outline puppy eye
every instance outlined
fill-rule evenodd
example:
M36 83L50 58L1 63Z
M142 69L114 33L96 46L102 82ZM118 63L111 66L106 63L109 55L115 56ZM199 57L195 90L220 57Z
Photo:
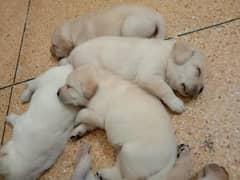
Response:
M66 86L68 89L72 87L70 85L66 85Z
M197 76L200 77L202 72L201 71L200 67L197 67Z

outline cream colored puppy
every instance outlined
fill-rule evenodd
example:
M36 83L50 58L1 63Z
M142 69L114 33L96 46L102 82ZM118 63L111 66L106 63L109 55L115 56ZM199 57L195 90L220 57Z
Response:
M86 144L81 144L77 157L77 160L75 169L74 173L72 177L72 180L97 180L98 178L99 177L95 177L93 172L91 169L91 159L89 154L90 148L90 146ZM173 168L167 178L167 180L185 180L189 179L191 167L191 163L189 147L186 145L180 145L181 147L178 146L178 158Z
M102 10L96 13L93 13L81 16L74 20L67 22L61 26L57 27L55 31L52 36L52 43L51 52L53 56L60 58L68 56L72 49L76 46L90 39L97 37L106 35L121 36L129 36L150 38L153 37L160 38L164 39L165 29L165 25L164 21L162 17L158 12L153 9L144 6L134 5L120 5L114 7Z
M21 98L24 103L31 99L30 105L27 111L21 115L11 114L7 117L7 122L13 126L13 133L11 138L0 150L0 174L5 176L6 180L35 180L46 170L53 165L58 157L64 149L65 144L69 138L73 127L73 123L78 110L74 107L62 104L57 97L56 93L59 87L64 85L67 76L72 70L71 64L66 66L61 66L52 68L37 78L29 82L27 89L25 89Z
M191 170L192 164L190 156L189 149L186 145L185 147L180 147L180 153L178 158L173 168L167 178L167 180L229 180L229 176L226 170L222 167L216 164L209 164L207 165L197 173L194 177L190 178L189 177L190 172ZM73 180L97 180L97 179L94 175L91 169L91 163L90 165L91 159L89 154L90 148L88 145L82 143L78 154L77 161L74 173L72 179Z
M140 38L101 37L87 42L75 48L67 59L62 60L72 63L75 69L76 68L84 64L97 64L119 75L128 80L134 82L152 94L158 97L173 111L180 113L184 111L184 104L182 100L175 95L174 90L185 96L195 97L201 93L203 89L203 80L202 76L203 60L203 55L198 50L191 48L187 45L175 40L146 39Z
M213 163L214 164L208 164L204 167L192 178L190 179L193 180L230 180L229 175L225 168Z
M168 114L161 102L156 99L128 81L122 79L108 71L102 69L97 66L86 65L79 68L69 75L65 86L60 89L58 93L60 100L66 104L81 105L89 100L87 107L78 113L76 120L80 125L73 131L73 135L84 135L90 125L90 129L97 128L105 129L109 142L119 151L117 161L114 167L104 169L98 172L98 175L104 179L113 180L119 180L124 179L133 180L137 179L160 180L164 180L172 169L176 160L177 152L175 137L173 130L170 124L170 119Z

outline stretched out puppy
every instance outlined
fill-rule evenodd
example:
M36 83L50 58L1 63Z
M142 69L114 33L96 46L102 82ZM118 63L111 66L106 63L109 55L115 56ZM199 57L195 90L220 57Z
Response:
M190 179L192 180L230 180L229 175L225 168L213 163L212 164L208 164L199 171L195 176Z
M181 99L176 96L173 91L174 90L184 96L195 97L203 91L203 78L202 74L203 64L203 55L198 50L191 48L188 45L172 40L148 39L138 38L101 37L87 42L80 45L74 49L68 58L63 60L72 63L75 69L76 68L84 64L97 64L121 76L126 79L136 83L141 87L158 97L173 111L180 113L184 111L184 104Z
M134 5L121 5L99 11L98 13L93 13L81 16L74 20L67 22L61 26L57 27L55 31L52 36L52 41L51 52L53 56L60 58L68 56L72 49L76 46L83 42L93 38L106 35L121 36L129 36L151 38L151 37L164 38L165 30L165 24L163 19L161 15L153 9L144 6Z
M91 159L89 153L89 146L86 144L82 144L80 148L74 173L72 179L73 180L95 180L97 179L94 175L91 169L91 165L90 163ZM170 172L168 176L167 180L188 180L189 178L189 171L191 171L191 160L189 150L185 145L184 147L180 147L179 152L179 156L174 167ZM197 173L194 177L190 178L190 180L229 180L229 177L227 171L222 167L216 164L207 164L202 170Z
M11 114L6 119L13 127L13 134L11 139L2 147L0 151L2 155L0 158L0 174L5 176L6 179L11 180L32 180L36 179L55 162L58 156L62 153L64 146L70 135L77 112L76 108L65 105L60 102L56 94L58 88L64 84L67 76L72 70L71 64L52 68L34 80L28 82L27 87L24 91L21 98L24 103L31 99L29 109L21 115Z
M119 151L117 161L114 167L103 169L97 173L101 178L111 180L132 179L141 179L156 180L165 179L174 165L176 160L177 151L174 132L170 124L170 119L168 114L161 102L138 87L128 81L122 79L108 71L102 69L97 66L87 65L74 70L69 76L65 85L59 89L58 94L61 101L66 104L81 105L87 101L89 101L86 108L81 110L77 115L76 120L80 125L73 131L73 135L83 135L86 131L91 130L97 127L105 130L107 135L108 141Z

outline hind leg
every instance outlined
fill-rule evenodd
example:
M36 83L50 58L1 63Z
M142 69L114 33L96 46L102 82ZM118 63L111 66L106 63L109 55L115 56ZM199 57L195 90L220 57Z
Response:
M37 79L35 79L30 81L26 83L25 84L25 88L20 98L22 103L26 103L30 101L33 94L37 87Z
M6 122L9 123L13 128L16 124L16 119L20 116L14 113L10 113L6 118Z

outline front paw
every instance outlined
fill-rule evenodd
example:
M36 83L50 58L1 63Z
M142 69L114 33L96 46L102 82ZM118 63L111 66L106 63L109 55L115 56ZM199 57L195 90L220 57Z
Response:
M95 177L99 180L104 180L104 179L100 173L98 172L96 172Z
M177 156L178 160L180 158L186 157L190 155L190 149L189 145L183 144L181 144L177 146Z
M181 113L184 112L185 108L183 101L178 98L173 98L175 99L171 99L167 104L169 108L173 111L177 113Z

